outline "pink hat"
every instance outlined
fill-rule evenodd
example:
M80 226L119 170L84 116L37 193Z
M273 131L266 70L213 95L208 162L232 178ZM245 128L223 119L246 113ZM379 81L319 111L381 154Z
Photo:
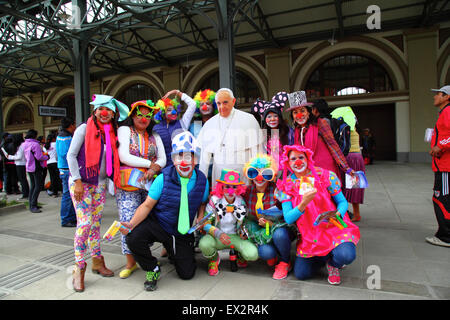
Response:
M289 93L288 95L289 103L291 107L285 111L291 111L297 108L304 106L310 106L314 104L307 101L306 95L305 91L295 91L297 92Z

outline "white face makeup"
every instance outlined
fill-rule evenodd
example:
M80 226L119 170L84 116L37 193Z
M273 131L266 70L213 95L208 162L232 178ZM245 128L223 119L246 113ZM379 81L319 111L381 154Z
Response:
M230 202L234 202L236 194L235 194L237 186L227 185L226 184L223 188L224 192L224 196L227 201Z
M296 123L301 126L305 125L307 121L309 118L309 113L306 107L300 107L298 108L293 110L292 112L293 118Z
M199 110L202 115L208 115L212 113L213 109L213 108L212 104L208 103L202 103Z
M257 181L255 178L253 181L256 186L258 187L262 187L268 183L268 181L267 180Z
M266 117L265 121L268 126L273 129L273 128L277 128L279 124L279 118L277 114L273 112L269 112L267 116Z
M194 168L194 159L191 154L192 153L185 152L184 153L175 155L172 156L172 160L177 171L182 177L188 177L192 172Z
M303 174L306 172L307 166L307 159L306 155L302 152L298 152L294 150L293 152L292 150L289 156L289 165L293 172L299 174Z

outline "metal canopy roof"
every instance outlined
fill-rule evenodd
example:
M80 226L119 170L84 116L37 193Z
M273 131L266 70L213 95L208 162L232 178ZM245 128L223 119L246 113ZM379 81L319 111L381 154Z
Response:
M39 92L46 88L72 84L78 57L74 49L74 40L88 47L91 80L112 74L127 73L149 67L174 65L190 60L218 56L218 39L224 38L224 23L219 4L227 3L229 12L227 19L233 23L234 51L239 52L267 48L279 48L308 41L342 37L373 32L428 26L449 20L450 7L449 0L357 0L208 0L86 0L86 15L80 17L77 4L82 0L20 0L8 1L0 0L0 80L4 96L13 96L28 92ZM366 23L369 16L366 9L375 2L381 8L381 30L368 30Z

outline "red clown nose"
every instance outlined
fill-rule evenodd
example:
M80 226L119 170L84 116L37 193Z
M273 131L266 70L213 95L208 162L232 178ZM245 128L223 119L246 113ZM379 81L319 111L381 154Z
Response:
M296 165L294 166L302 166L303 162L299 159L297 160L296 160L294 164Z
M263 178L261 174L260 174L254 179L258 182L262 182L263 180Z
M102 114L100 115L104 117L108 116L108 111L106 110L102 110L100 114Z
M301 113L297 113L295 116L296 119L301 119L303 115Z
M202 106L202 110L205 111L207 111L208 107L207 104L203 104Z
M142 123L147 123L147 119L145 118L141 118L140 121Z
M183 159L180 163L181 164L179 165L184 167L188 165Z

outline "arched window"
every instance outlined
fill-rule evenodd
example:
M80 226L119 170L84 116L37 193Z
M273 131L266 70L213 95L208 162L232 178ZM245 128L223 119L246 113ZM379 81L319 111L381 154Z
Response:
M236 89L234 93L237 100L236 103L242 106L243 105L253 103L257 98L262 96L259 88L255 81L245 73L237 69L236 74ZM196 88L193 94L195 95L199 90L210 89L216 91L220 88L220 83L218 70L212 74L208 77L203 80Z
M389 91L393 90L392 82L384 67L374 60L365 56L353 55L343 55L334 57L326 61L322 64L312 73L307 82L306 87L307 97L312 98L322 96L331 96Z
M26 105L21 103L13 107L8 114L8 116L6 122L6 126L27 124L32 123L33 123L33 117L31 109Z
M67 108L66 109L66 115L71 118L75 120L76 118L75 99L74 93L63 97L55 106ZM61 121L61 117L51 117L51 122L57 121Z
M154 89L147 85L142 83L137 83L125 88L117 95L116 99L124 103L129 107L135 102L141 100L146 100L150 99L155 103L159 98L156 93Z

